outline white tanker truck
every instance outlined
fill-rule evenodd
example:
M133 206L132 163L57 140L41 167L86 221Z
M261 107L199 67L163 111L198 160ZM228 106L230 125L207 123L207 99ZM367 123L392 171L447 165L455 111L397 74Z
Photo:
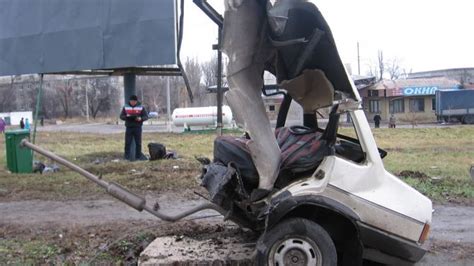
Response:
M208 126L217 126L217 106L210 106L208 107L199 107L181 108L177 108L173 111L172 116L172 121L175 126L183 126L186 130L190 130L194 126L199 126L203 127ZM224 125L231 125L233 120L232 112L229 106L222 106L222 121Z

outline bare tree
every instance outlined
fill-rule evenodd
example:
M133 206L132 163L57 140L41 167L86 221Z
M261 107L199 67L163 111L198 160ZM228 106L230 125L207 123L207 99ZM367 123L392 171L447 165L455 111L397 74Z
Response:
M51 87L51 84L47 82L46 81L43 85L43 91L42 95L41 108L40 112L43 117L47 118L51 118L58 117L63 112L60 109L61 104L58 95L58 91Z
M406 69L401 67L400 61L396 56L388 60L384 58L384 54L382 50L379 50L377 56L377 60L372 62L367 66L368 68L367 75L376 77L379 81L383 79L385 74L388 74L388 76L391 80L395 80L403 77L407 78L408 74ZM409 72L411 73L411 69Z
M160 113L165 114L167 109L166 103L167 93L167 83L169 78L170 88L170 107L171 111L180 105L179 88L184 87L184 83L181 77L176 77L172 76L166 77L162 77L145 76L137 78L137 88L144 88L144 96L142 101L146 108L151 111L155 111Z
M79 111L83 115L88 112L93 119L96 119L99 113L105 114L109 114L113 111L116 113L116 110L111 110L118 105L119 99L119 95L118 88L112 86L111 78L93 78L74 82L74 109L77 113Z
M213 56L210 61L205 62L201 63L201 68L203 79L203 83L206 88L217 84L217 57Z
M385 72L385 63L384 59L383 52L384 51L380 50L378 52L378 61L377 59L378 65L378 70L379 78L377 79L382 80L383 78L383 76Z
M11 76L10 80L10 84L8 86L4 86L0 87L0 111L4 112L11 111L15 108L15 100L14 102L15 97L15 93L14 86L15 76Z
M388 73L391 80L395 80L398 79L401 75L401 68L399 62L400 61L396 58L393 58L387 62L387 70L386 72Z
M105 111L109 109L110 103L108 98L110 93L110 87L108 82L97 79L88 81L89 88L87 91L89 112L91 116L95 119L99 111Z
M201 69L203 77L203 81L204 89L200 95L201 99L201 104L204 105L215 105L217 100L215 94L212 94L208 93L207 88L214 86L217 86L218 79L217 66L217 57L213 56L210 61L204 62L201 65ZM224 82L221 82L222 86L225 86Z
M137 88L143 89L143 93L142 104L150 111L154 111L161 112L166 109L166 80L168 77L144 76L140 76L137 80Z
M72 96L73 88L71 85L69 80L67 80L63 82L62 81L63 85L59 84L56 88L58 92L59 96L58 98L63 110L63 117L66 119L70 117L70 109Z
M367 70L366 75L369 76L375 77L377 80L379 76L379 72L377 64L374 62L370 62L372 63L367 64Z
M201 81L203 74L201 66L197 60L195 59L187 58L187 59L184 65L192 92L193 92L194 100L195 98L194 106L201 106L206 95L206 89L202 86ZM178 100L181 104L182 100L179 99ZM179 92L178 95L179 97Z

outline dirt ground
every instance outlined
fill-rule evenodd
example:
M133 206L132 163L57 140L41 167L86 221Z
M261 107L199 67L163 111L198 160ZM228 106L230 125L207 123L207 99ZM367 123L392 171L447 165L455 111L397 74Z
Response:
M111 263L116 262L134 264L142 250L154 239L158 236L169 235L193 235L224 231L224 225L227 231L238 228L234 226L228 229L229 224L223 223L221 217L211 211L205 211L190 217L183 221L173 224L162 222L148 213L141 213L111 198L103 198L94 200L68 200L60 201L38 200L0 202L0 265L8 264L69 263L75 264L82 263ZM178 197L174 194L164 195L157 197L146 197L150 202L159 201L163 209L166 209L173 213L183 210L201 201L197 196L184 192Z
M151 241L160 236L205 238L218 239L222 235L239 235L244 232L230 222L224 222L212 212L199 213L188 220L173 224L163 223L147 213L140 213L108 196L101 190L77 175L63 168L59 173L44 175L35 174L13 175L0 167L0 264L133 264L137 262L138 255ZM384 161L387 168L436 201L430 242L431 251L419 265L474 265L474 203L473 184L466 170L474 163L472 149L472 129L467 127L458 128L407 130L390 131L382 129L374 133L381 146L391 151ZM116 182L139 194L146 193L150 206L158 199L162 208L175 212L196 204L201 199L194 191L204 193L195 180L200 171L195 156L211 156L214 135L176 134L144 134L145 143L159 141L166 144L169 149L177 152L180 159L131 163L121 160L123 145L123 134L102 134L54 132L39 133L38 143L110 181ZM0 164L5 165L5 158L0 154ZM4 144L0 140L0 150Z
M193 215L188 220L173 224L162 222L147 213L140 213L129 207L110 198L93 200L53 201L36 200L5 202L0 203L0 212L2 216L0 223L0 242L18 242L18 250L8 250L5 245L0 245L0 264L24 262L73 262L105 262L118 261L135 263L138 255L155 237L169 235L174 237L189 236L197 238L215 238L221 235L242 234L241 229L229 222L223 222L222 217L211 211L207 211ZM429 245L432 251L417 265L472 265L474 261L474 206L435 205L433 224ZM157 197L147 197L152 202L158 199L163 209L175 212L183 210L199 202L200 198L187 192L181 195L171 194L164 194ZM24 257L22 252L26 253L29 247L27 243L37 243L44 247Z

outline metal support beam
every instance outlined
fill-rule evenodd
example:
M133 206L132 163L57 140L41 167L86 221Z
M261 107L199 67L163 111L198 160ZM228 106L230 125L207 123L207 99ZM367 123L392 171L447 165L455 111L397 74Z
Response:
M223 98L222 77L222 52L221 48L222 40L222 29L223 28L219 27L218 32L217 56L217 135L220 136L222 135L223 124L222 119L222 112Z
M39 114L39 109L41 109L42 90L43 85L43 81L44 75L42 74L40 74L40 83L38 89L36 104L36 107L34 121L34 125L32 141L33 145L35 142L37 129L37 125Z
M218 44L213 46L213 49L217 50L217 112L217 135L222 135L222 131L223 127L222 118L223 93L222 82L222 41L223 17L205 0L196 0L192 1L218 26Z
M213 22L217 24L219 28L222 28L223 26L223 18L209 3L205 0L194 0L193 2L210 18Z

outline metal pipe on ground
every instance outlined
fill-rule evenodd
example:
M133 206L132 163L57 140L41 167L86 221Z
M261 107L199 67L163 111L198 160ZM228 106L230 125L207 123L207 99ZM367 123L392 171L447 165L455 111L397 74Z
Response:
M170 222L174 222L193 214L208 209L216 211L225 216L226 212L218 206L212 203L208 202L200 204L190 209L177 214L169 214L159 211L159 205L155 204L156 207L151 207L147 205L146 199L134 193L127 190L127 189L116 183L109 183L103 180L99 177L89 172L77 165L68 161L65 159L49 151L31 143L27 139L23 139L21 143L21 147L26 147L78 173L106 190L106 192L140 212L144 210L161 219L162 220Z

